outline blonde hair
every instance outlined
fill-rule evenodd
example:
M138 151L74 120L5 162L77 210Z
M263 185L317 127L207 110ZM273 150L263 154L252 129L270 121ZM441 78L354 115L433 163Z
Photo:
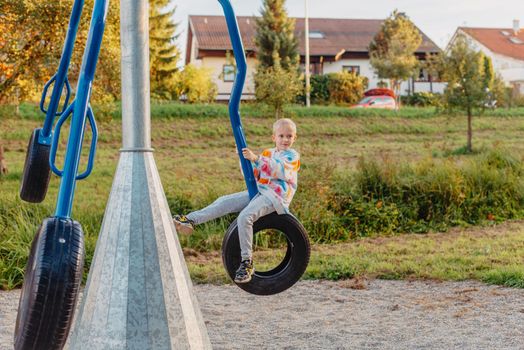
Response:
M296 135L297 131L297 129L296 125L291 119L287 118L282 118L275 121L275 123L273 125L273 134L275 134L278 128L284 125L286 125L290 127Z

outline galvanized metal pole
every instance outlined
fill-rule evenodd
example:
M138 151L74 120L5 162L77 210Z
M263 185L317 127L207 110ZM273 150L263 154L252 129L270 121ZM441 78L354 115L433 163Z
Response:
M309 42L309 29L308 6L308 0L305 0L305 68L306 90L306 106L310 108L310 63Z
M151 145L148 24L148 0L121 0L122 102L123 146L90 271L80 310L68 345L73 349L88 349L92 350L113 349L211 349L211 345L192 285L153 156Z
M150 100L149 55L148 1L141 0L137 1L121 0L121 64L122 86L122 105L123 151L144 150L151 151Z

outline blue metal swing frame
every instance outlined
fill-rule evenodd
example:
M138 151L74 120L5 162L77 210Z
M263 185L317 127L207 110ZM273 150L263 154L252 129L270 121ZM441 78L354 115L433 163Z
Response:
M76 182L89 176L93 168L98 132L93 112L89 102L92 90L92 85L100 51L107 15L109 0L96 0L94 4L88 37L82 61L77 87L75 100L69 105L71 89L67 76L79 24L85 0L75 0L72 10L68 29L57 73L45 84L39 108L47 115L37 141L40 145L51 145L49 159L50 169L61 178L57 200L55 216L60 218L69 219L71 214ZM63 123L71 116L70 131L66 150L63 170L58 169L55 162L61 128ZM86 124L88 120L92 133L91 144L86 171L78 175L78 169ZM53 89L48 108L44 108L48 89L54 83ZM65 86L65 101L61 111L57 112L62 94ZM60 117L52 131L55 117Z
M44 125L39 135L38 143L45 145L50 145L53 137L52 130L54 119L55 117L63 115L68 105L71 93L71 88L67 78L67 74L69 67L80 20L84 4L84 0L75 0L72 10L67 33L57 73L45 84L40 103L40 108L42 112L46 114ZM66 88L66 94L64 104L61 112L57 113L58 107L63 92L64 84ZM54 83L49 105L47 109L45 107L45 102L47 95L48 88Z
M239 111L239 107L246 76L247 66L245 53L235 13L229 0L218 0L223 8L230 38L232 43L235 60L237 68L229 105L229 114L234 136L241 165L248 191L251 199L258 193L258 189L256 183L251 162L242 156L242 148L248 147L245 137L242 125Z
M55 216L62 218L70 218L71 214L74 195L77 180L86 178L92 170L96 151L97 129L92 110L89 103L95 73L101 46L107 15L109 0L95 0L90 28L84 53L77 88L75 101L66 109L55 127L55 133L50 154L50 164L53 171L62 177L58 194ZM69 139L67 145L63 172L58 170L54 163L60 129L64 121L72 113ZM87 118L90 123L93 135L86 172L78 175L78 170Z

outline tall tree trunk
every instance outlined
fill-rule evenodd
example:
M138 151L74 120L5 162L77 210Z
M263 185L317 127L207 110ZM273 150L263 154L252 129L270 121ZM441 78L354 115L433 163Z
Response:
M6 162L4 158L4 150L2 145L0 145L0 176L7 174L8 170Z
M276 107L275 110L275 116L276 120L280 119L281 113L283 108L281 107Z
M396 108L396 110L400 110L401 103L400 98L400 90L401 82L400 82L397 80L391 80L391 85L393 90L395 94Z
M467 151L468 153L472 153L472 112L471 107L468 106L467 111L467 125L468 123L467 132Z

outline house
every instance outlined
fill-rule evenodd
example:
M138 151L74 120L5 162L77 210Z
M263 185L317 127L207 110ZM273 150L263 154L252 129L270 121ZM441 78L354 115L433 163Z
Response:
M494 69L508 86L512 86L523 95L524 93L524 30L520 28L519 20L513 20L513 28L481 28L459 27L448 44L448 48L454 43L459 35L463 35L468 38L474 48L481 51L487 56L491 58Z
M311 74L324 74L343 71L352 71L369 78L369 88L377 87L380 80L375 74L370 62L368 46L380 28L383 20L366 19L349 19L309 18L310 70ZM227 52L232 49L224 16L200 16L190 15L188 22L188 32L185 63L210 68L218 88L218 99L228 99L234 79L234 67L231 59L226 59ZM256 17L249 17L239 16L237 19L247 58L247 75L243 98L254 98L254 85L253 76L256 66L256 49L254 39L256 31ZM401 89L403 94L425 91L442 92L446 84L432 81L432 77L425 70L421 70L419 76L403 83ZM305 55L305 20L301 18L295 18L295 36L299 41L302 69L304 69ZM442 50L422 32L423 41L415 55L421 60L425 59L426 55L438 53Z

